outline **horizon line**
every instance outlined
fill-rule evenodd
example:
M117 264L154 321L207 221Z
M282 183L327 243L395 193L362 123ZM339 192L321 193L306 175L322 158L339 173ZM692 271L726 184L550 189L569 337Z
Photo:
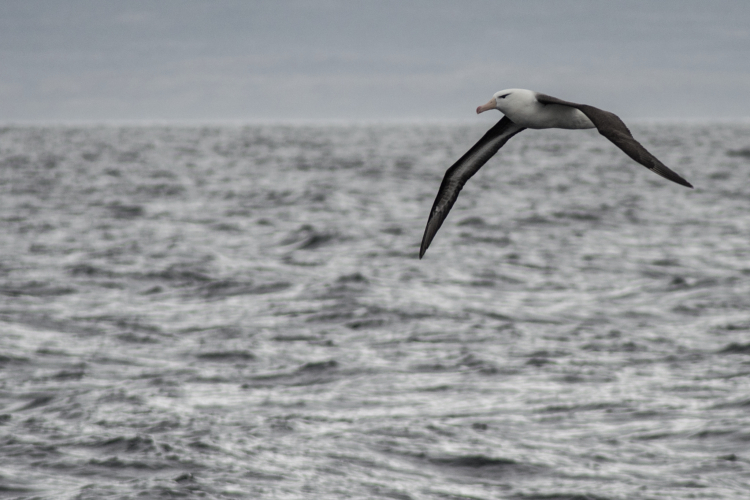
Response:
M18 120L0 120L0 127L47 127L70 126L92 127L99 126L183 126L187 127L200 126L362 126L425 125L461 125L468 126L490 124L495 121L484 118L479 120L466 118L395 118L377 119L309 118L277 119L207 119L40 119ZM672 125L683 124L688 125L707 124L750 124L750 116L729 118L725 117L697 117L679 118L651 117L627 119L629 124L668 124Z

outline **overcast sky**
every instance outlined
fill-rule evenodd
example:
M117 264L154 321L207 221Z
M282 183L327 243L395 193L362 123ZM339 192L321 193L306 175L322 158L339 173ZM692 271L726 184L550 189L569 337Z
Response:
M750 0L685 0L608 1L594 0L517 1L431 0L395 1L281 0L117 0L1 0L0 5L0 121L243 120L492 120L472 113L498 89L528 88L566 99L605 108L631 119L750 118Z

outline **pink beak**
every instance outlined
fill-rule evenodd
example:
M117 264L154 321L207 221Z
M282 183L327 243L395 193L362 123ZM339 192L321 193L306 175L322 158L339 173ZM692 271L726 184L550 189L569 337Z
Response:
M481 106L477 107L476 112L478 114L489 110L496 109L497 103L495 98L493 97L490 101L485 104Z

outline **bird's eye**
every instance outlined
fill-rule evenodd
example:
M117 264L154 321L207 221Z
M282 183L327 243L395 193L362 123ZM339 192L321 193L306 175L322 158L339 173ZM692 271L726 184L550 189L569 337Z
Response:
M511 94L509 93L504 95L498 96L498 99L503 99L507 97L507 96Z

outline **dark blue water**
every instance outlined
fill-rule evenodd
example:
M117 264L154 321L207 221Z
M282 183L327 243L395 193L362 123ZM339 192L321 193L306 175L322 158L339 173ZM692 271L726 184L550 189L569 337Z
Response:
M640 125L632 129L646 147L697 187L692 191L653 175L592 131L527 131L514 138L468 185L422 262L416 259L424 225L445 169L484 133L483 127L410 125L381 126L131 127L6 127L0 131L0 497L66 499L140 498L409 499L735 499L750 495L750 125Z

